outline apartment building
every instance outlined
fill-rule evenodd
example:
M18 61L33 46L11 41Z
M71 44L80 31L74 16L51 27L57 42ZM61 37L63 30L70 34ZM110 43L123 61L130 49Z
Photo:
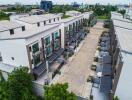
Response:
M111 13L112 18L111 18L113 22L113 29L112 27L111 31L113 34L111 36L112 42L111 42L113 57L113 63L112 61L113 69L113 81L112 92L114 96L118 96L120 99L121 100L127 99L131 100L132 98L132 94L131 96L132 91L131 86L132 82L132 78L130 76L132 75L131 72L132 68L131 67L132 61L131 63L132 57L132 48L131 44L132 36L132 21L129 20L124 18L117 13Z

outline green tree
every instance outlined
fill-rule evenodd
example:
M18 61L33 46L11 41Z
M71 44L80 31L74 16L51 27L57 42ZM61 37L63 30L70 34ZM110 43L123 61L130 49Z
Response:
M0 74L0 100L7 100L8 95L6 89L7 91L7 84L3 77L1 71Z
M32 88L33 90L32 78L30 74L28 73L28 69L25 67L20 66L20 68L16 68L13 72L12 71L10 75L9 73L8 82L7 80L8 87L8 91L7 89L8 94L8 98L9 96L8 100L36 100L36 98L33 93Z
M75 94L71 92L70 94L67 90L68 88L68 84L67 83L63 84L61 84L57 83L57 84L49 86L44 86L45 92L44 94L45 100L77 100L77 98Z
M126 10L119 10L118 13L120 13L124 16L126 12Z
M0 20L9 20L9 15L6 14L2 11L0 11Z
M118 100L120 99L116 96L113 100Z

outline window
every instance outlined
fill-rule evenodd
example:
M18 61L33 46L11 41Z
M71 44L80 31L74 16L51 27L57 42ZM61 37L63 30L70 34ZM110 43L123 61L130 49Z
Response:
M44 21L44 27L46 25L46 21Z
M49 23L51 23L51 20L49 20Z
M34 59L34 64L35 66L39 64L40 64L41 60L40 58L40 54L38 54L33 57Z
M12 29L10 29L10 35L13 35L14 34L14 30Z
M25 26L22 26L22 31L25 31Z
M66 33L68 31L68 27L64 27L64 32Z
M11 57L12 60L14 60L14 57Z
M60 45L60 42L58 38L59 36L58 32L54 33L54 40L55 38L54 43L54 49L58 49Z
M57 31L55 34L54 32L54 39L58 39L59 36Z
M37 53L35 52L39 51L39 44L37 43L35 44L33 44L32 47L33 53Z
M60 46L60 44L59 40L55 40L57 41L54 41L54 49L58 49Z
M55 23L55 19L54 17L54 21Z
M46 52L48 58L52 53L52 48L53 47L50 46L46 47Z
M58 16L58 20L59 22L59 18Z
M46 46L50 44L50 36L46 38L45 37Z
M37 24L38 28L40 25L39 21Z

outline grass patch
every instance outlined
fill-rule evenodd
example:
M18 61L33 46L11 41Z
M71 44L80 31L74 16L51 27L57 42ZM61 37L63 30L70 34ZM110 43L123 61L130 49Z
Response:
M98 19L108 19L109 17L105 15L103 16L98 16Z

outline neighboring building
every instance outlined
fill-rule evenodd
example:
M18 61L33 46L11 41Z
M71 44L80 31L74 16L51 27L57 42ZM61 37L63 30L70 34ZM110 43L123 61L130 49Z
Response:
M131 73L132 67L131 69L132 61L131 63L132 57L132 44L131 46L132 38L132 21L129 20L124 18L121 14L114 12L112 12L111 15L111 23L110 21L111 26L108 32L103 32L100 38L97 53L96 51L94 60L96 63L92 65L91 69L92 68L95 68L96 65L96 69L94 69L97 74L97 75L94 80L92 89L91 96L93 96L93 100L113 100L113 96L114 97L118 96L119 100L123 100L126 99L131 100L132 98L132 94L131 96L132 91L131 87L130 89L132 82Z
M45 13L45 10L41 9L32 9L30 13L32 15L41 15Z
M66 15L71 16L77 16L81 14L81 12L77 11L73 11L75 10L71 11L66 11Z
M46 11L47 11L51 10L53 5L52 6L52 1L41 0L40 4L40 8Z
M127 99L131 100L132 98L132 94L131 96L132 91L131 87L130 89L132 82L132 78L129 76L132 76L131 72L132 68L131 69L132 61L131 63L132 57L132 47L131 43L132 37L132 21L128 20L129 19L125 19L121 16L117 16L119 15L115 13L112 13L113 27L114 30L112 31L113 33L112 38L113 36L113 47L115 47L116 48L112 50L115 51L115 52L113 56L113 77L114 75L112 91L114 94L114 96L118 96L120 99L121 100Z
M79 8L80 5L76 2L73 2L71 5L75 8Z

